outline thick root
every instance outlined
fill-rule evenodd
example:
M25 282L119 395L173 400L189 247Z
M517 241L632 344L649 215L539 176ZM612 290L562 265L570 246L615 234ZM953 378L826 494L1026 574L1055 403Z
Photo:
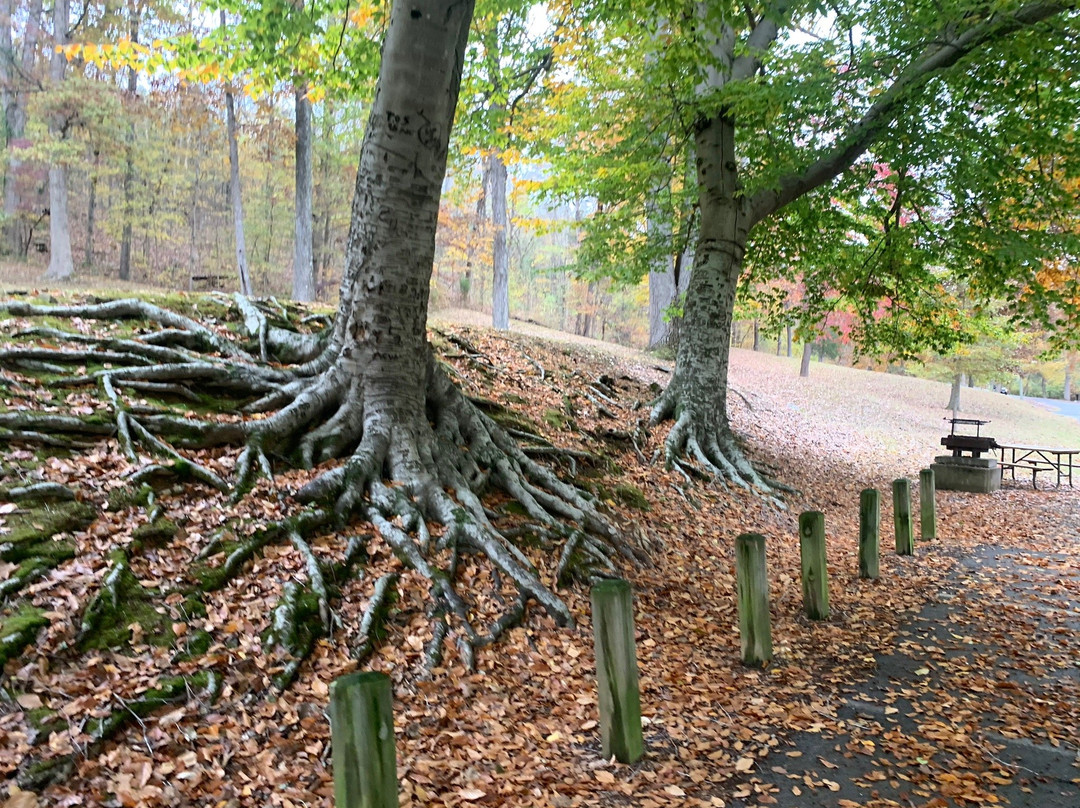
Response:
M781 509L785 507L777 492L791 489L759 473L749 461L733 435L725 413L708 417L683 404L676 385L672 383L654 404L649 421L654 425L677 415L664 446L665 466L679 470L685 477L700 476L731 484L748 491L754 491Z

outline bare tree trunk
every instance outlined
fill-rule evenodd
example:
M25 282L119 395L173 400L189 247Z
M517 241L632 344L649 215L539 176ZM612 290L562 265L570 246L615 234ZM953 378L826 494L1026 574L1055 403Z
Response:
M1066 361L1063 394L1063 399L1067 401L1071 401L1073 396L1073 381L1077 363L1078 351L1068 351L1066 354Z
M27 90L21 87L11 94L10 105L4 109L8 136L7 171L4 189L4 243L11 254L24 257L28 239L25 234L26 224L20 209L22 202L19 184L20 169L22 164L19 154L23 146L20 142L24 136L27 119L26 106ZM27 12L20 62L23 82L33 74L41 32L42 0L31 0ZM16 7L17 0L8 0L12 12Z
M960 397L964 379L964 374L959 372L954 374L953 379L951 384L950 395L946 408L954 412L961 411Z
M232 91L225 89L227 134L230 168L230 178L229 187L233 213L236 259L241 295L252 296L252 289L248 266L244 227L244 220L240 176L235 101ZM220 18L223 27L226 23L226 12L221 9Z
M119 265L119 279L124 280L131 280L131 251L132 245L134 205L133 200L135 185L135 124L133 119L125 136L125 168L123 180L123 224L121 238ZM138 72L132 65L128 70L126 89L130 115L134 113ZM138 42L140 23L140 9L137 5L132 8L132 15L129 26L129 34L133 44Z
M94 254L94 239L96 208L96 195L98 179L97 174L100 163L100 152L94 151L94 165L89 180L89 186L87 212L87 227L84 251L84 266L88 268L92 267Z
M312 132L311 103L307 96L307 86L297 86L294 91L295 119L295 229L293 279L293 299L306 302L314 300L315 290L313 251L313 224L312 201L313 196L312 159L313 136Z
M14 78L15 73L12 28L13 16L16 6L15 0L1 0L0 5L0 105L2 105L3 146L6 151L10 149L12 140L11 123L11 111L16 98ZM13 180L9 166L5 163L3 177L5 192Z
M63 164L54 162L49 169L50 235L50 262L45 277L51 280L63 280L71 277L74 271L68 214L67 170ZM63 80L67 58L57 49L66 44L69 21L69 0L55 0L53 19L56 50L52 53L50 68L50 79L53 87L59 87ZM53 138L60 140L66 139L67 122L60 112L51 118L49 129Z
M760 334L759 321L755 318L753 321L753 341L752 350L756 352L759 350L760 344Z
M509 330L509 255L507 245L508 218L506 197L507 167L500 152L494 150L489 157L488 165L489 179L488 188L490 196L493 230L493 298L492 307L493 327L499 330Z
M804 378L809 377L812 354L812 345L809 341L803 344L803 350L800 365L800 377Z
M792 347L793 329L791 325L786 325L786 354L788 358L792 358Z

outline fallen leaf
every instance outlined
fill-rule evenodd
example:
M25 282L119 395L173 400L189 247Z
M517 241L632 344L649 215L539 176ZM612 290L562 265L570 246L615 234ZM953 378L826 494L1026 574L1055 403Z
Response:
M36 709L42 707L43 703L40 697L35 694L25 693L19 695L16 699L19 705L26 709Z
M472 801L479 800L486 796L486 792L473 788L459 790L458 794L463 800Z
M609 771L600 769L593 774L598 782L606 784L612 784L616 781L614 775Z

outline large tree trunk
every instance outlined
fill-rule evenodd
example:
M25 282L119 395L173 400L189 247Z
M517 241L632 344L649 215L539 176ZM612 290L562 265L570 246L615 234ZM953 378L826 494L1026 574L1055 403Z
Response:
M489 177L488 188L490 196L491 216L493 227L493 292L492 315L494 328L501 330L509 330L509 256L507 240L508 220L506 196L507 168L501 153L494 150L489 157L488 169Z
M722 115L705 122L695 136L700 196L700 228L677 352L676 368L670 383L653 408L651 420L655 423L675 415L676 421L666 442L666 462L677 463L687 455L710 471L741 484L769 488L742 454L732 434L726 409L731 330L735 296L750 225L749 213L746 201L739 193L733 119Z
M491 524L474 489L494 485L519 500L534 517L550 527L566 517L618 544L612 528L577 491L525 456L508 436L474 408L437 365L426 339L426 322L439 204L472 7L470 0L449 7L440 0L417 0L393 4L376 91L360 156L338 313L325 349L309 367L320 370L270 397L286 407L252 425L255 447L295 447L306 465L349 454L347 463L321 475L296 494L303 501L333 500L338 514L362 508L399 555L427 577L439 578L427 559L426 527L418 536L387 521L399 518L405 525L446 524L446 540L483 553L528 597L535 598L558 622L571 622L570 613ZM462 614L451 589L436 580L434 592L445 608Z
M61 163L53 163L49 169L50 237L50 262L45 277L51 280L63 280L71 277L74 272L68 211L67 168ZM69 20L69 0L55 0L53 20L55 44L58 48L66 43ZM50 79L54 88L58 88L63 80L67 58L58 50L54 50L51 58ZM52 137L61 140L66 138L67 123L62 112L51 117L49 129Z
M313 220L312 205L313 191L312 168L312 133L311 102L308 98L306 85L294 89L295 113L295 228L293 286L293 300L308 302L315 299L315 287L313 253Z
M1068 401L1072 400L1073 386L1073 381L1077 363L1078 352L1069 350L1066 354L1066 359L1065 374L1063 392L1063 400Z

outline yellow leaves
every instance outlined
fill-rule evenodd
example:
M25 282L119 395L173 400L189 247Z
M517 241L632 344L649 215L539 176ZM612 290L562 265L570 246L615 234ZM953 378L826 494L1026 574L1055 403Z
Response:
M367 27L374 21L377 10L374 4L368 3L363 3L349 14L349 21L358 28L362 29Z

